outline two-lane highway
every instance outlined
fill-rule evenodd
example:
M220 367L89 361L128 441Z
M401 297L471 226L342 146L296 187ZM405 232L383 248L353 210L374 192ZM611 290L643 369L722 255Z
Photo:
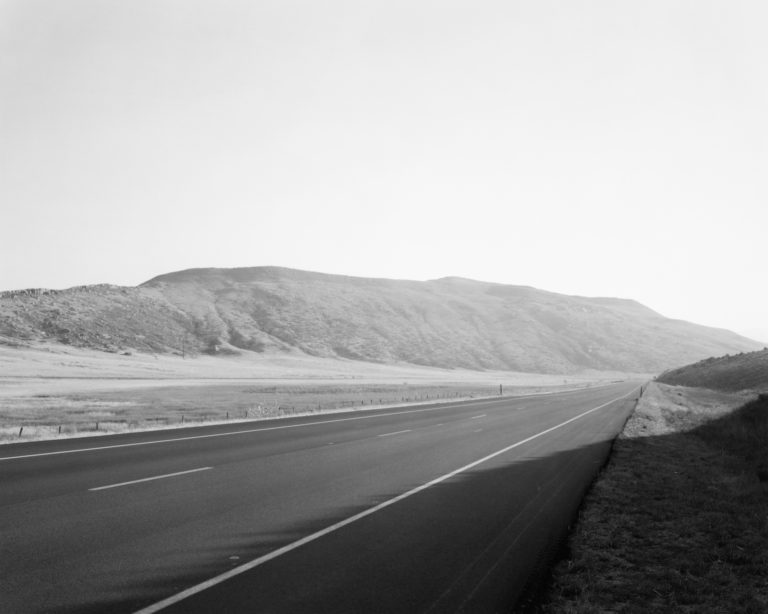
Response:
M495 611L514 602L561 535L635 401L637 383L620 384L559 394L482 400L116 436L0 446L0 612L160 611L197 612L396 612Z

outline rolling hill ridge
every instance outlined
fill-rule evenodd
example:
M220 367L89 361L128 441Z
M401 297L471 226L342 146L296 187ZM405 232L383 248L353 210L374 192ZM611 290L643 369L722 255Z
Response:
M13 345L47 341L114 352L131 350L174 353L297 352L317 356L385 363L400 362L449 368L496 369L549 373L571 373L588 369L642 372L657 372L715 355L759 349L761 344L728 331L669 319L632 300L568 296L527 287L489 283L453 277L427 281L390 280L333 275L273 267L225 269L193 269L161 275L133 288L108 285L83 286L66 290L32 290L0 293L0 342Z
M714 357L668 371L660 375L657 380L665 384L707 388L731 392L746 390L768 390L768 348L759 351Z

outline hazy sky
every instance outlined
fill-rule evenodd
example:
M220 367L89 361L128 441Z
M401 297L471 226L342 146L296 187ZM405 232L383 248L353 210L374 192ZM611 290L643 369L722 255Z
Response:
M0 288L60 287L101 282L135 285L161 273L192 267L277 265L353 275L422 279L456 275L574 294L632 297L668 316L729 328L768 342L768 3L761 1L489 1L93 0L0 0Z

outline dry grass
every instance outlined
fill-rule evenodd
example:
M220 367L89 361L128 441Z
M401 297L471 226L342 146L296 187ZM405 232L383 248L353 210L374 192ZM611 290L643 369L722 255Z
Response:
M713 357L674 370L668 371L658 377L658 381L669 384L712 389L726 391L753 390L761 390L768 391L768 347L760 351Z
M758 398L746 404L734 412L719 419L708 422L703 425L697 430L697 434L711 446L723 452L743 459L755 467L759 478L763 481L768 481L768 394L760 394Z
M500 382L508 393L521 394L581 387L622 378L620 373L587 373L576 376L530 374L513 372L452 370L410 365L385 365L296 355L182 358L141 354L129 356L43 344L34 348L0 348L0 442L17 441L22 427L22 439L45 438L94 433L98 421L98 432L118 432L126 430L169 427L194 422L245 419L262 419L323 411L344 410L497 394Z
M5 398L0 408L0 441L7 442L81 434L109 433L169 426L179 426L212 421L265 419L339 410L368 409L409 403L432 402L448 399L453 400L498 394L498 387L472 385L403 385L381 384L357 385L333 384L319 385L307 384L291 385L227 384L219 383L190 385L151 387L127 390L95 391L89 394L49 395ZM515 390L517 394L541 391L540 387Z
M38 378L50 381L70 379L97 381L107 379L123 380L144 379L167 380L171 379L212 380L218 379L279 380L340 380L362 382L401 381L438 382L472 382L489 384L502 381L510 385L555 385L564 383L608 381L630 377L637 378L639 374L604 371L585 371L578 374L561 375L489 370L447 369L403 363L386 364L309 356L300 353L262 354L249 353L238 356L200 356L185 359L173 355L137 353L128 356L52 343L38 343L25 347L12 348L0 344L0 398L14 379L29 381Z
M664 435L693 429L709 420L729 414L754 397L754 394L720 392L711 390L653 383L645 388L641 402L636 408L631 419L626 423L622 437L637 437L651 435Z
M764 452L766 440L747 436L758 422L764 435L768 419L767 404L733 412L711 411L709 422L701 417L708 412L700 407L685 419L681 407L693 403L690 396L678 396L679 388L651 388L650 402L642 401L638 411L630 420L623 435L616 441L610 462L586 498L566 556L556 567L549 591L538 611L550 613L640 612L722 612L765 613L768 609L768 484L759 477L755 458L748 455L758 445ZM656 434L643 433L643 423L653 414L662 426ZM648 406L667 396L667 405L660 411Z
M498 387L470 385L414 386L369 385L357 386L231 386L218 384L208 385L150 388L130 391L130 400L125 400L125 391L107 392L90 396L80 395L57 397L21 397L4 401L0 411L0 443L100 434L111 434L128 431L173 428L230 421L261 420L345 411L373 409L498 396ZM519 387L505 391L505 395L519 395L553 392L564 388Z

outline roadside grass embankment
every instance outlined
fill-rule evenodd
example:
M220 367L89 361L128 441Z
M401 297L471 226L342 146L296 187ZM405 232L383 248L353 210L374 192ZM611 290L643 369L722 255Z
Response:
M756 397L653 383L649 386L616 442L610 459L586 498L563 558L555 567L547 592L534 610L543 613L591 614L598 612L632 613L661 612L768 613L768 397L763 395Z
M768 391L768 348L758 351L710 358L666 372L657 377L657 381L667 384L694 387L701 387L723 391L736 391L745 390Z

